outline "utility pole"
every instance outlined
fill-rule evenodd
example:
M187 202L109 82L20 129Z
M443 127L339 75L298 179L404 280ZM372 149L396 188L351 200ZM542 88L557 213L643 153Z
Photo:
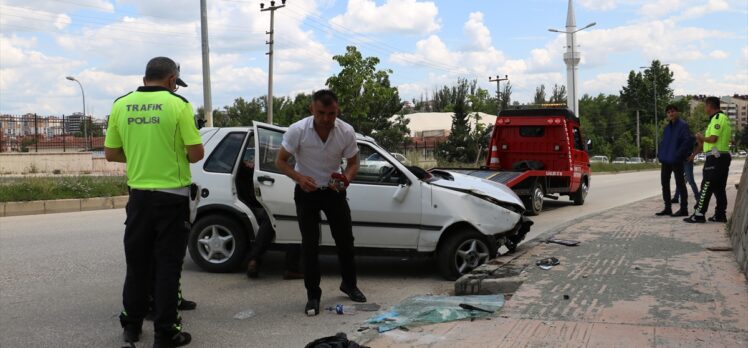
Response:
M658 141L659 133L659 126L657 114L657 93L656 88L657 71L654 65L651 68L652 75L654 103L654 108L655 130L655 157L657 157L658 153L659 139ZM659 66L664 67L669 66L669 64L662 64ZM649 69L649 67L643 66L639 68Z
M636 132L637 136L636 140L637 148L637 156L640 157L641 157L640 145L640 126L639 119L640 113L639 115L639 111L637 108L636 112L637 128Z
M270 31L266 32L269 36L269 41L265 41L269 46L269 51L266 53L269 58L268 81L267 110L267 122L272 125L273 121L273 62L274 30L274 12L278 9L284 7L286 0L281 0L283 5L275 6L275 1L270 1L270 7L266 8L264 3L260 3L261 12L270 11Z
M200 0L201 12L201 30L202 52L203 91L204 95L203 111L207 127L213 127L212 103L210 69L209 54L208 33L207 10L207 0Z
M501 81L507 81L508 79L508 75L504 75L506 76L504 78L500 78L500 75L497 75L496 78L489 77L489 82L496 82L497 84L497 117L498 115L502 109L501 101L500 84Z

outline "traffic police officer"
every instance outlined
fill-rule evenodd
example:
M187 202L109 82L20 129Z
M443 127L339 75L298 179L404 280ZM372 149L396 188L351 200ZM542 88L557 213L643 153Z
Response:
M707 220L714 222L727 222L726 213L727 202L726 191L727 178L731 160L729 149L730 138L732 134L730 120L720 109L720 99L716 97L708 97L705 102L705 110L711 117L705 134L697 133L696 137L699 142L703 142L703 150L706 155L706 160L703 170L703 178L701 186L701 193L694 214L683 221L690 223L702 223L706 221L705 216L712 193L716 199L715 214Z
M189 187L192 183L189 164L203 159L204 151L198 131L195 125L192 106L186 99L175 93L179 86L187 87L179 76L179 66L168 57L155 57L148 62L143 80L145 85L115 101L109 118L105 144L105 155L108 161L127 163L128 185L131 189L128 204L124 242L127 270L123 292L123 311L120 316L124 340L131 343L139 340L143 321L149 306L149 295L153 292L154 306L154 347L177 347L190 343L192 337L182 330L177 308L180 275L187 242L188 231L186 223L189 217Z

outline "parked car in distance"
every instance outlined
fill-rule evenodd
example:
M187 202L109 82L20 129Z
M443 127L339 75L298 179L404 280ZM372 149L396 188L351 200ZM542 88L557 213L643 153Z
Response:
M700 153L696 155L695 160L696 161L705 161L706 157L707 156L703 153Z
M745 150L741 150L738 152L738 156L741 157L746 157L747 155L747 154Z
M623 164L627 163L628 158L624 157L616 157L613 161L612 163L615 164Z
M610 162L608 157L607 156L603 156L597 155L599 156L592 156L590 159L590 163L606 163L606 164Z
M635 164L641 164L645 163L643 159L640 157L630 157L632 158L628 158L628 161L627 159L626 163Z
M402 154L398 153L391 153L391 155L401 163L405 165L411 165L411 163L408 159L407 157Z

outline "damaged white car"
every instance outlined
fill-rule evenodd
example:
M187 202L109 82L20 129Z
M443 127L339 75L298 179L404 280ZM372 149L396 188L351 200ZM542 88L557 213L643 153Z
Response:
M370 138L358 136L360 158L370 160L347 188L357 254L424 254L435 257L440 272L446 279L455 279L496 256L501 245L513 250L529 230L532 222L523 216L525 206L515 193L503 185L478 178L442 170L428 172L416 167L405 166ZM213 272L233 271L243 265L261 219L269 218L276 232L275 246L301 243L293 197L295 183L279 171L274 164L286 128L256 122L254 127L228 128L204 128L200 130L206 151L205 159L192 165L193 181L201 187L196 221L192 226L189 242L190 257L203 269ZM335 247L330 231L323 218L320 245ZM341 168L346 162L341 159Z

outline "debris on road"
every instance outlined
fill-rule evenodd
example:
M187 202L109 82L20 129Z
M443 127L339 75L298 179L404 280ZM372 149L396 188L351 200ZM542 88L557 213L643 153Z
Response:
M560 262L558 258L554 257L548 257L550 258L545 258L537 261L536 264L539 267L544 270L548 270L552 268L554 266L560 264Z
M709 246L711 247L706 247L707 250L712 251L731 251L734 249L730 246Z
M352 305L354 306L356 310L361 311L370 311L372 312L377 311L381 309L381 305L380 305L376 303L356 303Z
M255 315L255 311L251 309L249 309L237 313L232 317L235 319L240 320L244 320L252 317Z
M406 326L440 323L458 320L480 318L491 316L496 311L503 307L505 301L503 294L491 295L451 296L414 296L406 299L399 304L394 306L387 311L370 318L366 323L378 325L378 332L382 333ZM471 309L465 309L466 305Z
M580 244L580 241L574 240L568 240L551 238L547 240L546 239L546 243L553 243L562 245L567 246L576 246Z

